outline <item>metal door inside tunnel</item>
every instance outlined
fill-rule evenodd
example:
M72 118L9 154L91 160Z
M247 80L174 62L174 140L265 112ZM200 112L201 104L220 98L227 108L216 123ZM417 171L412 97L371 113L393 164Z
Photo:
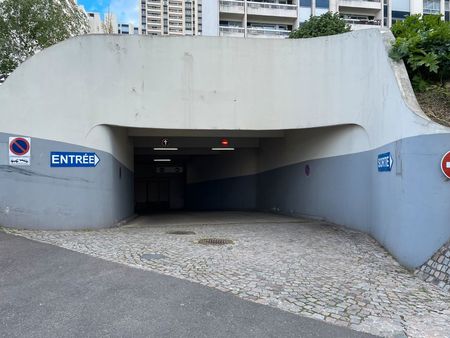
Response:
M138 213L144 213L174 210L179 210L184 208L184 201L185 179L183 164L157 165L159 164L149 163L145 161L136 161L135 176L134 187L135 185L135 211Z

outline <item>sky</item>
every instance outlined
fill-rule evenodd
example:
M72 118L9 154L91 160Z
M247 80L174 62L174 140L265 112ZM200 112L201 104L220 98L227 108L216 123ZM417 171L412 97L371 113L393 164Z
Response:
M119 23L133 23L134 25L138 25L138 21L139 5L140 1L136 0L79 0L76 2L80 5L84 6L85 10L89 12L100 12L103 18L103 14L108 12L108 6L110 11L110 12L116 15Z

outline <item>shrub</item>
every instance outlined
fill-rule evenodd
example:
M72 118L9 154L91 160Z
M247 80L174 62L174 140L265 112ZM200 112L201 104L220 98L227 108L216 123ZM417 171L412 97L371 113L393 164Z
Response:
M54 44L75 35L87 33L88 28L88 21L84 14L73 1L45 0L0 0L0 83L21 63L37 52Z
M449 80L450 74L450 23L441 20L440 15L415 15L407 17L404 21L399 21L393 25L392 31L396 39L390 52L390 57L397 61L402 59L405 63L414 88L419 91L424 91L430 83L439 83L442 85Z
M296 30L292 31L289 36L289 38L309 38L323 36L334 35L351 31L350 30L350 26L340 17L338 13L328 12L320 16L312 16Z

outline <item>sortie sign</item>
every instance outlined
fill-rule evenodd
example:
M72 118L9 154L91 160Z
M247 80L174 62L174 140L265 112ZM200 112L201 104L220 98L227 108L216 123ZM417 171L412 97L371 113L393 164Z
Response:
M99 162L100 162L100 158L96 154L92 152L50 152L50 166L53 167L96 167Z

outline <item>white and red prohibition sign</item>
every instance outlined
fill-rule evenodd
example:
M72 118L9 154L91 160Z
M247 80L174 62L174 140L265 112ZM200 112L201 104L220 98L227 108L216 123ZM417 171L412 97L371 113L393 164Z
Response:
M450 151L443 156L443 157L441 161L441 169L443 173L446 177L450 179Z

